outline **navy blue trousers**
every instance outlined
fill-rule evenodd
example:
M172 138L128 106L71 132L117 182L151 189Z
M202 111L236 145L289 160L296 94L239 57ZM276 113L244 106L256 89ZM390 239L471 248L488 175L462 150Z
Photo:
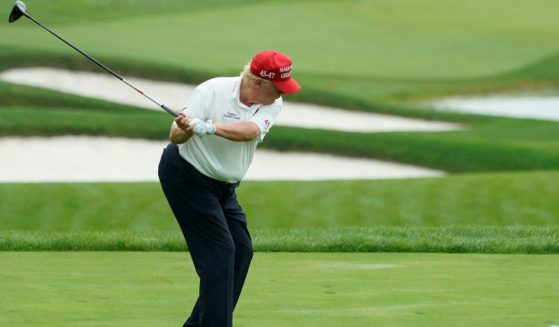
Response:
M237 201L236 192L237 184L224 183L205 176L179 155L176 144L169 144L163 152L159 166L159 179L164 193L185 238L196 272L200 279L198 298L190 316L182 326L213 327L231 327L233 311L239 297L248 272L253 253L251 238L247 226L246 217Z

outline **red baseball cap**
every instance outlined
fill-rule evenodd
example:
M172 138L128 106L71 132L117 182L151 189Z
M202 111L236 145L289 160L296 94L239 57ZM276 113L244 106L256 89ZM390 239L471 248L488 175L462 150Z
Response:
M252 59L250 67L251 72L256 76L263 79L270 80L282 93L289 94L293 94L297 92L301 89L300 85L291 77L292 71L292 60L284 54L273 50L266 50L257 53Z

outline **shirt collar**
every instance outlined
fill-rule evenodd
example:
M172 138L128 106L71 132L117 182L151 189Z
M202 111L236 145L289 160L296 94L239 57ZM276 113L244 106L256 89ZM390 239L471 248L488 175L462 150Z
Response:
M238 77L235 83L234 84L232 92L232 96L238 105L240 107L244 109L256 109L260 108L263 104L255 104L251 106L248 106L244 104L240 101L240 88L242 77Z

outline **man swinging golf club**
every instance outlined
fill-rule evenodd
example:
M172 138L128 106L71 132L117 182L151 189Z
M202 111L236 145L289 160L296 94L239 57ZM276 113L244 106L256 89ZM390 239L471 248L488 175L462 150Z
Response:
M175 118L170 131L170 143L163 152L159 166L159 177L163 191L175 216L187 243L195 269L200 279L199 296L191 314L183 326L218 327L232 327L232 314L241 292L253 254L251 237L248 230L246 217L237 200L236 189L249 167L258 143L262 142L266 134L273 125L282 107L282 94L293 94L300 90L299 84L291 77L292 61L285 55L276 51L268 50L257 53L245 68L240 77L221 77L208 80L197 87L181 113Z
M162 109L176 117L172 125L170 135L171 143L164 150L159 166L159 178L165 195L184 235L197 273L200 278L199 297L190 316L183 326L218 327L232 327L232 312L239 298L252 258L252 242L248 231L246 218L236 198L236 188L248 169L258 143L262 142L266 134L273 125L282 107L282 94L292 94L300 91L300 85L291 77L292 61L280 52L269 50L257 53L245 68L240 77L224 77L211 79L198 86L180 115L127 81L120 75L69 42L31 16L27 11L27 6L21 1L16 1L9 16L9 24L24 16L136 91Z

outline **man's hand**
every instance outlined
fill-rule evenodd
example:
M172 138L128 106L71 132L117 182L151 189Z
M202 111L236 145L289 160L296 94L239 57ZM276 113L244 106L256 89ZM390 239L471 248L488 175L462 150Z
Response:
M193 118L190 122L190 128L192 128L193 133L199 136L210 135L215 134L216 130L215 126L211 120L209 120L205 122L197 118Z
M193 132L189 125L192 118L184 113L180 113L175 119L172 124L170 133L169 138L172 143L177 144L182 144L188 141L188 140L193 134Z
M190 125L191 127L191 122L193 118L183 113L180 113L174 120L177 126L178 127L182 130L186 132L191 132Z

